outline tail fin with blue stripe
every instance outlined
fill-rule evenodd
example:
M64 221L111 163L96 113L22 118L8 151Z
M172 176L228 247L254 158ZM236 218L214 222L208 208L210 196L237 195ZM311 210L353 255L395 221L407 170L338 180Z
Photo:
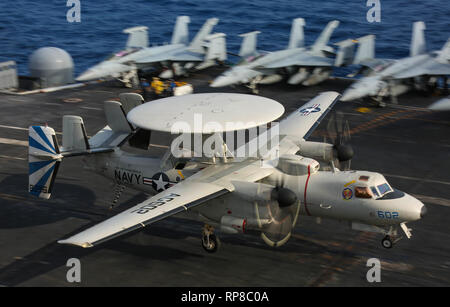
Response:
M46 126L31 126L29 129L29 153L28 157L29 167L29 185L28 189L31 194L41 198L48 199L51 194L54 181L58 170L59 164L62 158L56 138L54 129Z

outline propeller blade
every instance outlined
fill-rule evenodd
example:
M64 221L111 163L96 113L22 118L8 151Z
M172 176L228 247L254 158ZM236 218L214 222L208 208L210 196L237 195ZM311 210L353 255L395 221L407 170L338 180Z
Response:
M292 230L295 226L297 220L300 207L300 202L297 202L297 204L282 208L278 206L277 202L272 202L267 205L268 218L270 222L264 226L261 236L267 245L272 246L280 246L287 242L291 235Z

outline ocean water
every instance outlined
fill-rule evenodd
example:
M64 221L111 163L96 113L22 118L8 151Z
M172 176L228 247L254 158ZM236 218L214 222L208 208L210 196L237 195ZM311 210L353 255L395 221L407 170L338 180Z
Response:
M367 0L328 0L324 1L282 0L237 1L233 0L147 0L108 1L88 0L81 0L81 23L69 23L66 18L68 9L66 0L48 1L14 0L16 1L0 1L0 61L13 60L17 61L20 74L28 74L28 57L36 49L46 46L55 46L70 52L75 64L75 73L79 74L90 66L98 62L114 51L120 50L125 44L128 35L121 33L124 28L139 25L149 26L149 44L161 44L170 40L176 16L187 15L191 16L190 35L191 39L207 18L216 17L220 20L214 31L226 33L228 50L237 54L241 41L239 34L255 30L262 31L258 38L258 49L272 51L287 47L292 18L302 17L306 19L305 34L306 43L312 43L329 20L338 19L341 23L332 36L331 43L374 33L377 37L376 46L376 56L387 58L400 58L409 54L412 22L420 20L425 21L427 27L426 36L428 50L440 49L450 36L450 0L381 0L381 22L369 23L366 18L367 10ZM229 60L233 62L237 59L230 55Z

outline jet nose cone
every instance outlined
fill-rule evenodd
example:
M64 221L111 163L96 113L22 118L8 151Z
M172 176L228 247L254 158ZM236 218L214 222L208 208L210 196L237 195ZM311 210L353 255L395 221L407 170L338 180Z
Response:
M210 87L223 87L228 85L228 83L226 79L226 78L220 76L213 80L213 81L210 85Z
M420 217L422 218L427 214L427 210L428 211L426 206L424 205L423 205L420 212Z
M95 71L91 70L88 70L86 71L76 78L76 81L82 82L91 80L98 79L100 78L99 74Z
M343 101L350 101L359 98L359 95L355 92L357 91L351 90L346 90L343 94L340 100Z

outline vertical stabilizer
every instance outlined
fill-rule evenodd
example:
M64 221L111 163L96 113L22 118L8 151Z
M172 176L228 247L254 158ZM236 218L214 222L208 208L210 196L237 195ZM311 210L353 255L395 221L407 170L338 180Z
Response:
M188 16L178 16L176 22L173 32L171 42L171 44L183 44L187 45L189 41L189 32L188 25L190 22L190 17Z
M449 38L446 43L441 50L439 55L438 57L438 61L442 63L449 63L450 61L450 38Z
M351 39L348 39L337 43L336 44L339 48L335 58L335 66L338 67L346 65L351 65L353 61L354 55L354 49L355 41Z
M363 37L362 37L357 40L359 45L358 46L355 57L354 58L353 64L359 64L364 61L370 60L375 58L375 35L367 35Z
M143 48L148 47L148 27L142 26L138 26L136 27L128 28L124 30L123 29L123 33L129 34L128 39L126 44L126 48Z
M204 53L203 44L203 43L205 39L211 32L216 24L218 23L219 19L217 18L209 18L204 24L200 30L196 35L192 41L189 49L194 52Z
M289 49L304 47L304 32L305 20L302 18L297 18L293 20L291 28L290 37L288 48Z
M329 22L318 38L315 42L311 49L314 51L319 51L325 48L327 45L334 31L338 26L339 25L339 21L335 20L330 22Z
M240 48L239 55L241 57L246 57L251 55L255 55L257 53L256 49L257 41L257 35L262 32L258 31L254 31L252 32L241 34L238 36L243 37L243 40Z
M83 120L80 116L65 115L63 118L63 130L62 151L80 151L78 152L89 150L90 148Z
M29 150L28 154L29 174L29 182L28 189L29 193L40 198L49 199L51 195L53 185L62 156L60 153L56 138L54 129L46 126L31 126L29 129Z
M413 24L412 39L411 37L410 56L414 56L426 53L426 47L424 31L426 28L425 24L422 20L418 22L414 22Z
M226 46L226 38L225 40L226 35L223 33L216 33L211 35L210 35L205 39L210 42L207 45L207 51L205 60L213 60L224 61L227 59Z

